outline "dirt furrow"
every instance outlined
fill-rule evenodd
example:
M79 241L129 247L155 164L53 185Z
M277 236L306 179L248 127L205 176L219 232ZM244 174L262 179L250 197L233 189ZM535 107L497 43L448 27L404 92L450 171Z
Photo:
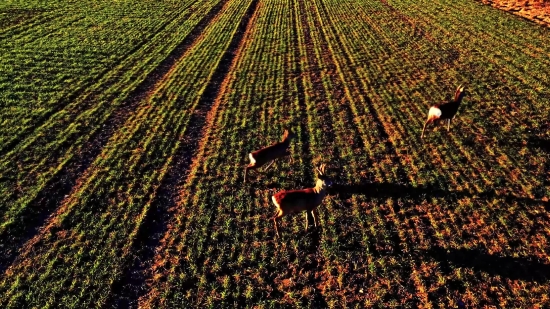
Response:
M304 79L305 69L298 62L297 66L296 79L297 83L296 83L298 102L298 108L301 119L308 119L307 114L307 109L305 93ZM311 161L311 151L310 138L306 137L306 132L308 132L308 125L307 121L300 121L300 132L303 134L300 138L302 145L301 154L305 154L300 157ZM298 24L299 22L295 7L292 11L293 16L292 21L293 38L294 58L297 62L301 59L300 50L300 45Z
M540 0L526 0L522 1L512 0L475 0L482 3L515 15L545 26L550 28L550 4L548 1Z
M189 125L180 139L181 143L176 153L174 162L160 186L157 192L157 196L140 227L130 251L135 252L128 260L121 278L113 285L112 294L107 305L117 307L137 307L139 299L143 297L148 291L147 282L153 278L152 267L163 237L167 232L175 210L179 203L181 185L189 181L189 174L200 149L209 129L213 124L219 103L219 96L226 82L226 78L234 63L246 32L249 27L250 20L256 11L258 0L252 1L245 14L241 20L231 41L206 87L189 121ZM229 0L223 0L211 11L212 17L220 11Z
M58 208L63 200L74 188L78 181L94 161L111 137L130 117L139 104L151 95L158 86L168 78L179 61L194 44L203 30L218 13L226 2L222 1L210 10L179 45L151 72L147 76L141 84L129 95L129 99L123 102L109 117L101 129L96 131L85 144L81 151L68 161L55 175L18 217L18 221L14 222L9 228L9 237L0 238L0 271L4 271L13 261L18 253L18 248L37 235L47 219L54 210Z

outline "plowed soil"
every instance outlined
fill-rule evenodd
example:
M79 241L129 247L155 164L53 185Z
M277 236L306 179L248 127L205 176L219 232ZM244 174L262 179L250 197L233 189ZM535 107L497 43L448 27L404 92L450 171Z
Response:
M550 26L550 1L546 0L524 0L520 1L512 0L481 0L482 3L487 4L492 6L512 13L523 17L543 25Z

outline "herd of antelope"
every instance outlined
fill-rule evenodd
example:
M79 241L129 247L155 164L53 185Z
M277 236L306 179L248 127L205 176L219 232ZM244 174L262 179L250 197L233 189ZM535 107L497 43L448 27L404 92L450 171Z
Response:
M306 232L308 227L308 222L307 217L310 213L313 217L315 226L317 226L317 220L316 209L322 202L326 194L326 189L332 185L332 180L325 175L325 165L323 164L317 168L318 176L315 187L297 190L289 190L279 192L272 196L272 200L277 209L277 213L273 218L277 236L279 237L278 226L277 220L286 215L305 211L306 219ZM244 182L246 182L246 178L249 170L254 170L268 164L264 171L266 171L273 164L276 159L289 156L291 163L292 159L289 149L291 140L297 136L289 129L285 129L282 141L278 142L249 154L250 163L245 167ZM450 131L450 123L457 113L460 104L465 94L465 88L461 84L456 90L452 100L431 106L428 113L428 117L423 127L421 137L423 139L425 130L428 124L432 123L436 123L441 120L447 120L447 130Z

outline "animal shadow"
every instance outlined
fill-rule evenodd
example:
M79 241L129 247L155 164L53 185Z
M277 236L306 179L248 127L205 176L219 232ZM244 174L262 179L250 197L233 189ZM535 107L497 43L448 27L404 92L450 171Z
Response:
M529 137L528 141L528 145L533 148L537 148L547 153L550 153L550 140L544 139L543 138Z
M315 226L310 226L308 230L306 232L305 228L303 231L299 233L301 238L309 240L309 241L304 242L302 249L304 253L309 254L314 254L318 249L320 245L321 237L321 226L313 227Z
M358 183L349 185L333 184L328 190L329 195L336 196L341 199L346 199L353 195L363 195L372 198L381 198L394 197L407 198L418 201L424 200L428 197L444 198L448 200L454 200L465 197L474 197L484 199L503 198L507 203L517 202L523 205L543 205L546 210L550 211L550 202L541 200L515 196L511 194L499 194L493 189L478 193L474 193L467 191L460 191L448 190L429 184L423 186L415 187L409 185L383 182L385 183Z
M433 247L427 250L424 250L426 254L431 256L442 263L442 269L451 270L450 266L472 268L475 270L485 272L495 276L499 276L513 280L520 280L532 282L544 283L550 281L550 264L541 263L536 261L535 257L511 257L494 255L486 253L479 249L468 249L464 248L456 249L447 249L440 247Z
M409 185L390 183L358 183L349 185L333 184L328 190L329 195L336 195L342 198L346 198L352 195L365 195L373 198L396 197L401 197L420 198L428 196L437 197L448 195L448 191L433 187L434 186L414 187Z

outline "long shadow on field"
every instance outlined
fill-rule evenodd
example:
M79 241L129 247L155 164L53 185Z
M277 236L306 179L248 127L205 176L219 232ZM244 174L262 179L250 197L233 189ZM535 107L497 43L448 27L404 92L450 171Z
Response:
M313 222L313 218L309 213L307 219L309 223L309 227L306 232L305 227L302 231L296 234L289 234L290 231L287 231L287 235L293 238L295 237L306 240L303 246L299 249L305 254L314 254L317 252L320 245L321 235L321 226L314 227ZM283 229L280 229L281 236L283 236L283 239L279 240L276 239L276 241L284 241L285 237ZM305 225L304 221L303 224Z
M528 145L533 148L537 148L547 153L550 153L550 140L540 138L530 137L528 140Z
M337 195L341 198L346 198L352 195L362 195L374 198L393 197L406 197L414 199L425 198L429 196L434 197L443 197L457 194L457 192L453 192L434 187L432 186L416 187L404 184L386 183L358 183L346 185L347 184L333 184L328 190L329 194L333 195ZM458 192L458 194L463 194L465 193Z
M329 306L325 299L321 293L320 289L315 289L313 293L313 296L310 304L309 305L314 308L329 308Z
M280 228L281 238L274 240L283 246L289 239L296 239L298 250L289 246L284 247L284 249L280 248L277 250L284 251L288 250L288 256L281 262L288 263L286 271L281 272L280 268L274 271L274 282L277 287L277 292L282 294L293 293L301 296L301 305L305 307L314 308L328 308L328 304L319 288L324 282L323 277L318 274L323 270L324 259L319 251L319 249L322 233L322 226L315 227L311 225L308 230L302 229L298 233L293 233L288 229L285 234ZM303 294L305 287L314 287L310 294ZM308 214L308 220L313 224L312 217Z
M433 247L423 252L439 261L443 271L450 272L451 268L462 267L473 268L474 270L488 273L494 276L499 276L513 280L519 280L542 283L550 281L550 264L546 264L534 261L534 258L519 257L521 258L503 257L489 254L479 249L468 249L464 248L458 249L447 249L440 247Z
M510 203L516 202L525 205L542 205L549 210L550 203L538 200L506 194L499 194L492 189L479 193L473 193L469 191L456 191L446 190L430 185L415 187L406 184L384 183L372 183L357 183L348 185L342 184L334 184L328 190L329 195L336 195L340 198L347 198L353 195L362 195L374 198L395 197L406 198L410 198L414 200L423 200L429 197L434 197L443 198L451 200L455 200L460 198L469 197L480 199L488 199L497 198L504 199L505 202Z

